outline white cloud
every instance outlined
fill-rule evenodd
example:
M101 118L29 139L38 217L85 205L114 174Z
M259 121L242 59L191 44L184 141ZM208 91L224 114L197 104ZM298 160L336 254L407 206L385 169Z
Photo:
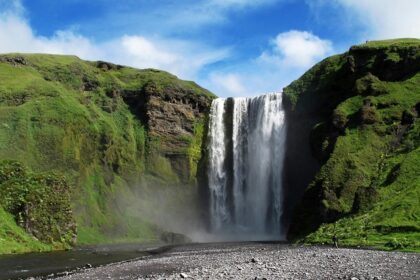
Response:
M233 73L216 73L218 72L210 74L209 81L214 91L223 96L241 96L246 95L249 93L245 86L241 76L237 74Z
M161 50L152 42L143 37L139 36L124 36L121 40L121 44L128 54L132 56L137 58L140 64L151 65L156 64L158 65L164 63L174 63L177 58L174 54Z
M198 43L187 41L183 41L171 39L149 38L142 36L134 35L136 36L124 36L115 40L100 45L102 50L104 50L104 59L114 62L139 68L154 68L166 70L185 79L196 79L199 71L207 65L223 59L229 54L229 49L225 48L217 49L211 49Z
M196 80L220 96L249 96L271 91L278 91L300 75L313 64L327 55L331 52L331 43L316 36L306 31L298 31L294 30L278 34L270 43L265 51L257 58L227 66L218 66L215 71L207 74L206 66L225 59L230 56L230 48L213 48L197 42L192 41L141 35L125 35L102 42L97 42L76 32L67 30L55 32L53 36L48 37L40 36L31 27L23 15L22 8L18 4L15 8L11 8L5 12L0 12L0 52L28 52L66 54L73 54L87 60L103 60L139 68L154 68L166 70L177 75L182 78ZM253 3L249 0L228 0L224 3L220 0L212 0L213 5L226 5L217 9L235 9L270 3L278 0L260 0Z
M291 82L296 79L317 62L329 55L333 52L331 42L320 38L310 32L291 30L291 31L280 33L271 41L267 49L260 56L241 65L236 65L233 69L219 70L215 73L211 74L209 79L200 81L211 90L220 95L225 97L230 96L253 96L264 93L276 91L280 91Z
M105 42L97 43L86 37L71 31L58 31L51 37L38 36L24 18L11 10L0 14L0 53L16 52L37 53L66 54L76 55L83 59L94 60L107 60L112 62L139 68L157 68L171 72L185 79L195 79L199 71L207 65L222 59L229 54L229 49L225 48L218 49L214 49L189 41L174 40L166 38L147 38L143 36L124 36Z
M332 44L330 41L321 39L309 32L303 31L292 30L290 31L278 34L272 42L272 49L262 53L258 60L263 63L275 63L282 67L299 68L307 68L314 64L317 61L325 57L332 52Z
M420 38L420 18L419 14L420 8L420 0L327 0L306 0L306 2L315 14L318 20L322 21L329 25L334 24L338 26L343 30L357 37L361 40L374 39L384 39L408 37ZM325 13L325 11L330 11L330 15ZM331 8L335 12L331 13Z
M40 36L36 36L31 28L23 18L11 13L7 13L3 14L0 14L0 52L4 53L11 52L53 53L54 54L73 54L88 59L93 58L99 51L88 39L69 31L58 31L50 38Z
M358 15L358 19L371 31L371 35L375 39L380 39L402 37L420 37L420 1L416 0L362 0L337 0L342 6Z

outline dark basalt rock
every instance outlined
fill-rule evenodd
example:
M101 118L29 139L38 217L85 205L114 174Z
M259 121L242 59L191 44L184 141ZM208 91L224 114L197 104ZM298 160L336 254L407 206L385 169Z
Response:
M7 56L0 56L0 62L2 62L10 64L14 66L25 66L28 64L24 57L20 56L9 56L5 55Z
M101 61L97 61L96 63L96 67L106 71L113 70L118 70L122 68L123 68L123 66L107 62Z

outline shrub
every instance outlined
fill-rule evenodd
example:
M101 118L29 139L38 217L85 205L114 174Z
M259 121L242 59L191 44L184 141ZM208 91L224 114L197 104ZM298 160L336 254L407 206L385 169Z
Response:
M368 105L364 105L359 112L360 120L363 124L373 124L379 121L379 117L375 107L373 107Z
M345 113L341 112L342 111L335 109L337 110L334 110L332 118L332 122L334 126L335 127L341 131L345 131L344 130L348 122L348 119Z
M52 243L57 242L67 244L74 244L76 236L76 225L71 208L70 199L70 187L65 178L54 174L33 174L28 172L23 165L18 162L8 161L0 162L0 202L4 209L13 215L17 223L29 233L38 239L46 243Z

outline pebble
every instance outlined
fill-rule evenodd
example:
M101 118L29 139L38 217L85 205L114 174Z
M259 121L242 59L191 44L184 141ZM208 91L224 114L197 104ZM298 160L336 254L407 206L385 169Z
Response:
M186 245L173 248L167 252L127 262L117 263L78 271L56 279L65 280L101 280L107 278L125 280L147 279L166 279L241 279L331 279L354 280L378 280L387 279L394 280L417 279L420 274L420 254L413 253L391 252L372 250L319 247L315 246L298 246L281 244L251 243L240 243L208 244Z

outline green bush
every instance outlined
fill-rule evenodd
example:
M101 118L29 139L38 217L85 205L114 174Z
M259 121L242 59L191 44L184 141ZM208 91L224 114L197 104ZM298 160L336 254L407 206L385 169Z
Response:
M361 123L366 124L372 124L377 123L380 119L380 118L375 107L374 107L366 105L360 109L359 115Z
M52 174L33 174L27 171L20 163L11 161L5 161L0 163L0 202L4 209L13 215L18 225L22 227L25 231L45 243L62 243L64 247L74 244L76 240L76 226L70 203L70 187L64 177L59 176Z

